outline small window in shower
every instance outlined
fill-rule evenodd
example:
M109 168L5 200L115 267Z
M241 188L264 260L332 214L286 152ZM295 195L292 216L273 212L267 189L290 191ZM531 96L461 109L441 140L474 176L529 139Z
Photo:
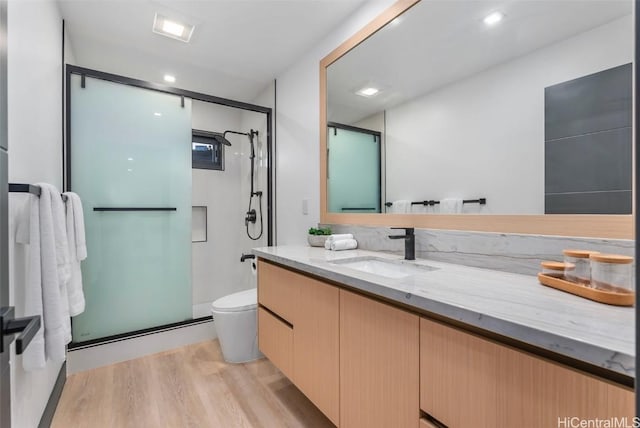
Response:
M198 130L192 130L192 168L199 169L224 170L224 150L223 145L214 137L222 134Z

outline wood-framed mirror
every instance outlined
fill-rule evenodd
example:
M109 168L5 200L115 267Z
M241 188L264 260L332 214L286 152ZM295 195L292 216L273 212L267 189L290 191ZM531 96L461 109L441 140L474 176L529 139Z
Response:
M633 115L634 101L632 68L634 57L633 0L519 1L462 0L453 1L399 0L320 61L320 192L321 222L327 224L349 224L626 239L634 239L633 209L635 165Z

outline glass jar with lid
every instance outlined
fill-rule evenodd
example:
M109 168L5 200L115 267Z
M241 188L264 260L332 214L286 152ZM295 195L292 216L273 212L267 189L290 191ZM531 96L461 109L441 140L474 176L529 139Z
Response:
M572 274L575 269L575 265L569 263L553 261L542 261L541 265L543 269L542 273L545 275L556 278L563 279L568 275Z
M634 291L633 276L633 257L621 255L607 254L592 254L590 257L591 263L592 285L594 288L610 292L625 293L630 293Z
M596 251L564 249L563 253L565 262L574 265L574 269L566 274L566 280L584 285L590 285L591 281L591 267L590 256L596 254L600 254Z

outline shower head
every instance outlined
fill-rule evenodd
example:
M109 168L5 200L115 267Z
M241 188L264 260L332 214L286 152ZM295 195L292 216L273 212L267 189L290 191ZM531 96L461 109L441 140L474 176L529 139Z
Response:
M221 134L217 134L213 137L216 141L227 146L232 146L231 142L226 138L226 134L231 134L249 136L252 147L252 158L253 156L253 137L258 135L258 131L254 131L253 128L250 132L246 133L230 130L226 130Z
M223 144L227 146L231 146L232 144L225 138L224 134L215 134L213 137L216 142Z
M240 135L249 136L249 133L238 132L238 131L237 131L228 130L224 131L220 137L221 138L216 138L217 141L228 146L232 146L228 139L226 139L226 134L233 134Z

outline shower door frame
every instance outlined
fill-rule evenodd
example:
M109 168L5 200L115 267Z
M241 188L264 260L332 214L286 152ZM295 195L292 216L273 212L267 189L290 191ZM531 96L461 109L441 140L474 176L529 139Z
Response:
M66 134L62 149L63 167L63 188L67 191L71 191L71 114L71 78L73 74L81 76L83 88L86 76L110 82L176 95L186 98L259 113L266 114L267 129L267 246L273 245L273 227L274 223L273 204L273 182L274 176L273 169L274 165L272 157L273 149L273 143L272 139L273 127L272 119L273 109L271 108L173 87L165 85L118 75L73 65L66 64L65 81L65 102L64 119ZM194 324L198 324L210 321L212 317L208 316L119 334L81 342L72 342L68 344L67 349L80 349L141 336Z

